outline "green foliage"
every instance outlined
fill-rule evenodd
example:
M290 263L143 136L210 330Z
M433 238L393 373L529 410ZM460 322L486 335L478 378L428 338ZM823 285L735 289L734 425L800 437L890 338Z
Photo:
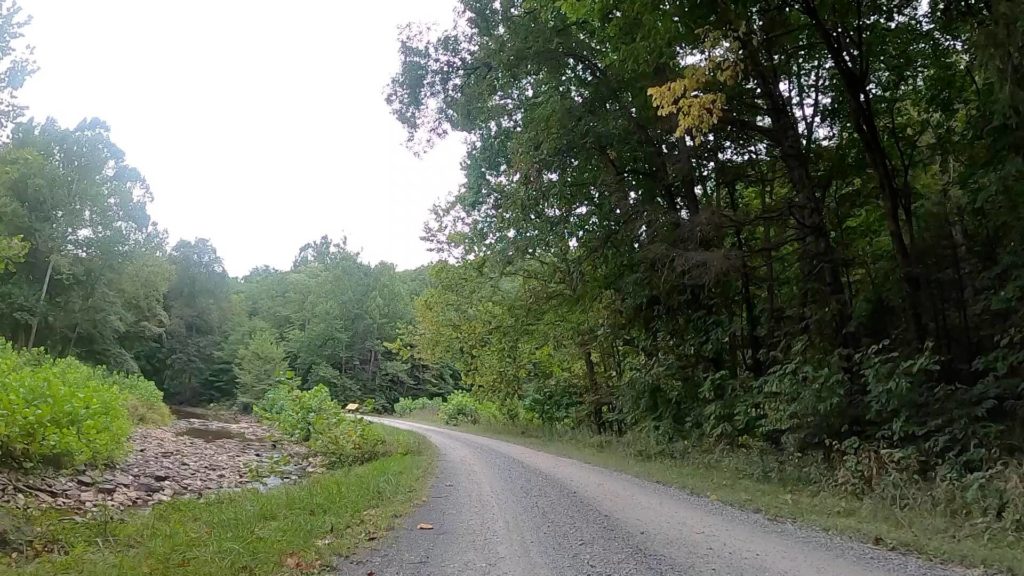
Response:
M138 375L102 372L102 369L94 368L98 375L102 373L103 380L126 393L127 397L127 409L132 422L137 425L148 426L161 426L170 423L172 416L168 407L164 402L164 396L154 383Z
M173 268L173 274L164 299L168 322L158 346L153 349L149 362L153 378L174 403L190 404L220 400L233 394L232 359L225 362L227 374L215 375L220 359L218 350L225 335L225 324L230 306L229 293L231 281L216 250L208 240L200 238L193 241L181 240L171 249L168 258ZM225 382L225 376L231 377L232 381Z
M23 261L28 252L29 244L20 236L0 237L0 274L8 269L13 270L15 264Z
M384 437L376 427L365 419L356 417L343 417L330 420L323 420L317 423L308 445L314 453L323 457L330 466L340 467L363 464L388 455L388 448Z
M238 386L236 394L239 403L248 410L257 401L264 396L270 388L288 370L284 351L271 335L267 333L257 333L252 336L246 347L239 351L234 364L234 371L237 378Z
M36 70L31 47L21 40L24 36L24 30L31 21L30 16L23 14L22 9L15 1L5 1L0 7L0 51L4 56L0 69L0 132L7 133L13 123L22 117L25 107L16 101L17 92L21 89L25 82Z
M457 376L452 368L431 363L423 358L416 346L403 337L412 318L412 302L426 282L426 270L397 271L389 264L367 265L342 241L335 242L326 236L302 247L291 270L279 271L266 267L254 269L237 286L227 324L229 333L223 351L225 357L237 358L253 334L263 333L279 342L302 389L323 384L340 403L354 402L366 406L371 399L378 406L389 407L403 395L445 394L457 384Z
M443 404L443 399L439 398L431 398L421 397L416 399L408 398L401 398L394 406L394 412L396 416L403 417L413 415L414 413L421 412L427 414L436 415Z
M332 399L326 387L319 385L309 390L300 390L293 381L287 380L270 389L254 407L254 413L260 418L270 422L286 436L291 439L302 442L310 441L318 425L333 422L344 417L343 409Z
M49 119L14 124L10 142L0 145L0 327L0 334L20 348L41 346L55 356L70 356L120 372L141 374L155 382L173 404L234 403L245 409L261 397L278 373L293 368L305 389L323 383L337 400L348 402L368 399L388 407L402 395L447 394L458 382L454 368L425 361L412 344L402 344L399 338L412 319L412 301L426 284L426 270L398 271L388 263L370 265L359 260L359 254L325 236L302 247L290 271L259 268L239 281L230 278L216 249L207 239L182 240L169 247L166 233L153 225L147 212L151 196L147 182L112 141L108 125L94 118L68 129ZM10 18L0 18L0 46L17 35L18 25ZM0 101L0 121L5 120L5 103ZM19 61L14 50L4 64Z
M14 263L7 259L0 276L0 334L20 347L42 346L55 355L70 355L120 371L138 372L143 338L151 341L162 332L167 320L161 305L168 278L160 261L165 255L165 234L153 226L146 209L151 197L147 182L138 171L126 162L123 152L110 139L110 128L99 119L87 119L72 128L61 127L53 118L39 123L33 120L13 125L10 142L0 150L0 238L20 237L28 246Z
M504 416L565 431L571 428L650 436L663 445L682 442L753 443L788 454L885 454L884 478L935 483L951 472L968 478L1024 457L1020 422L1024 419L1024 313L1024 219L1020 73L1020 19L1003 0L983 9L882 1L857 11L842 3L811 0L794 5L774 0L739 3L555 0L493 4L466 0L447 31L410 26L401 33L401 63L387 100L417 150L453 131L470 135L463 188L435 208L425 239L449 261L433 266L428 287L416 304L410 340L430 363L454 365L476 396L496 402Z
M309 390L300 390L293 381L284 381L271 389L255 407L255 413L261 418L270 422L290 439L308 443L310 450L322 457L332 466L350 466L369 462L392 453L383 435L365 419L346 415L340 405L333 401L326 387L319 385Z
M14 351L8 343L0 341L0 461L5 466L33 467L39 464L61 468L85 463L102 464L116 460L128 451L127 440L132 428L132 419L127 406L136 383L119 377L111 377L99 370L82 364L72 359L44 360L35 352L23 354ZM131 384L124 391L120 387L122 383Z
M577 420L577 414L581 407L580 399L571 386L558 382L548 381L535 384L526 389L522 401L522 412L528 417L546 425L574 425ZM505 418L511 421L516 421L515 412L510 413L506 411Z
M447 397L438 411L438 415L443 423L454 426L462 424L476 424L480 422L481 412L479 403L467 392L458 391L453 393Z

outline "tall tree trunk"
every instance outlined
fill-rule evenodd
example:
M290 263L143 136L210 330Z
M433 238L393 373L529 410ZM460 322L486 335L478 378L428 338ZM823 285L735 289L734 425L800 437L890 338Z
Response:
M596 371L590 348L587 345L582 351L588 385L590 390L592 419L594 426L599 434L604 432L605 428L603 409L606 403L596 375Z
M670 165L670 172L679 183L681 187L683 206L691 219L699 215L700 205L696 189L696 172L692 158L692 152L685 136L675 139L676 148L673 161Z
M774 223L766 218L763 222L763 237L762 250L765 255L767 306L768 306L768 331L772 331L776 325L777 308L776 304L777 300L775 284L774 257L772 244ZM769 199L767 190L768 182L761 182L759 186L761 212L766 214L769 201L774 202L774 198Z
M821 17L814 0L802 0L801 9L811 22L819 37L823 42L844 89L853 126L879 185L887 229L900 272L907 300L907 312L915 340L922 344L927 338L922 313L922 284L913 260L912 247L905 236L904 227L908 236L913 239L913 225L910 192L899 185L888 154L883 143L873 110L865 62L856 68L837 32L828 26ZM905 222L901 222L900 211L903 210Z
M968 310L969 301L965 276L964 264L967 260L967 253L964 240L964 235L960 222L954 222L949 213L948 199L944 211L946 219L948 232L952 243L952 255L957 291L957 300L958 314L963 335L962 345L960 349L963 358L968 359L976 357L975 347Z
M73 332L72 336L69 342L65 356L69 357L74 355L74 348L76 341L78 334L79 336L81 322L76 320L75 328Z
M792 107L780 89L780 80L774 69L774 64L765 44L756 40L737 26L735 34L745 61L763 98L771 125L770 137L778 152L795 195L791 210L793 219L800 236L802 250L801 270L805 280L800 300L822 304L829 321L828 329L837 346L846 347L850 341L848 333L850 312L841 275L841 268L837 252L831 241L821 196L811 174L809 158L798 130ZM719 4L727 14L731 14L731 5L721 0Z
M741 227L738 225L733 227L734 236L740 256L741 297L747 326L747 345L750 355L750 361L748 367L755 376L759 377L763 375L763 366L761 357L762 345L759 332L759 322L751 290L751 277L747 259L746 249ZM734 179L726 184L732 211L735 215L738 211L738 203L735 189L736 183Z
M44 281L40 295L36 314L32 321L30 335L28 341L27 347L31 349L34 345L39 321L41 315L43 311L43 307L54 265L54 255L50 255L49 262L45 276Z

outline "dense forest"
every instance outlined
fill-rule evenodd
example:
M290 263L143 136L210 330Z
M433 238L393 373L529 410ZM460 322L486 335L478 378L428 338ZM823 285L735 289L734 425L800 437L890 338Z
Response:
M494 404L505 418L611 434L644 433L668 442L756 443L777 450L879 454L914 472L987 470L1024 448L1024 229L1024 20L1013 0L916 2L563 0L462 1L448 30L409 25L401 34L401 63L386 98L416 152L453 133L466 139L465 184L435 208L424 235L442 260L414 271L366 263L343 242L325 236L300 248L290 270L259 268L233 279L208 240L170 242L146 211L152 192L98 119L72 127L24 118L14 94L34 67L27 52L15 49L26 21L6 4L2 24L0 191L0 336L22 349L34 347L152 379L171 403L226 403L246 409L289 371L307 388L323 383L337 400L368 402L387 412L400 397L438 397L460 388Z
M63 495L91 510L111 474L84 476L82 471L154 460L153 482L172 468L210 477L159 446L198 446L194 461L218 461L205 440L184 441L191 418L172 419L171 405L212 407L177 411L233 421L255 453L233 452L247 481L284 470L288 441L313 457L304 471L326 472L294 493L230 489L239 521L230 527L204 497L189 514L149 512L137 536L109 523L82 525L82 545L32 536L0 526L0 572L45 551L77 572L110 551L177 572L192 558L198 571L238 562L238 571L268 573L335 566L335 556L313 558L310 542L349 552L382 534L383 526L422 498L434 467L424 439L358 418L346 407L455 426L651 479L717 501L860 538L881 549L910 548L923 556L1024 574L1020 542L1024 529L1024 11L1019 0L459 0L447 27L409 23L398 32L398 60L382 96L414 155L450 137L464 142L463 182L424 216L423 240L437 259L413 270L365 260L338 231L313 230L287 269L262 266L232 277L209 238L175 239L149 215L155 191L113 140L110 125L92 117L73 125L28 117L17 93L37 68L25 37L29 20L13 0L0 0L0 467L4 473L72 471ZM468 540L468 554L505 537L522 500L543 487L578 519L610 491L577 490L570 472L533 485L518 466L545 478L552 470L489 442L473 445L472 474L450 483L454 468L442 465L434 483L462 503L480 469L498 479L478 490L499 515L498 537ZM709 570L763 560L761 552L786 543L772 535L764 546L724 541L701 559ZM0 487L0 525L23 507L7 479ZM628 533L658 541L646 523L629 516ZM264 427L271 451L248 441L251 427ZM544 531L579 525L546 512ZM666 524L664 543L687 546L685 535ZM46 530L72 534L78 525L55 517ZM682 532L712 517L701 504ZM455 459L456 442L442 441L442 458Z
M20 251L7 259L7 270L0 275L0 335L20 347L42 347L55 356L71 356L118 371L141 374L157 383L169 402L189 404L222 403L248 408L279 378L291 372L306 385L324 384L342 401L394 403L399 396L444 395L458 380L454 369L423 364L400 335L412 318L412 301L427 283L425 269L399 272L390 264L367 265L342 243L324 237L302 247L288 272L261 267L238 279L229 277L215 249L207 239L183 240L169 247L164 233L151 222L146 210L148 191L142 177L124 161L101 121L89 120L72 129L62 129L53 122L16 124L12 141L0 157L3 199L12 216L2 219L3 233Z
M14 96L34 68L28 49L19 48L28 19L14 3L0 3L0 131L7 136L0 148L0 336L18 348L43 348L55 357L72 357L119 372L142 375L158 384L169 403L199 404L216 403L248 409L275 381L291 372L306 388L324 383L340 401L377 402L386 407L402 396L444 395L459 383L458 374L448 363L425 364L404 334L413 318L413 301L427 286L427 270L396 271L391 264L368 265L342 242L323 237L300 248L289 271L261 267L240 278L230 278L214 246L206 239L182 240L170 245L167 232L153 222L147 210L153 195L142 173L126 162L124 153L111 139L109 126L99 119L87 119L70 129L53 120L26 119Z
M1021 314L1024 283L1024 17L1012 0L911 2L566 0L462 1L453 27L440 31L410 25L402 34L402 64L387 97L416 151L451 133L467 134L466 184L436 211L426 237L450 262L433 270L434 283L418 303L418 344L428 359L451 361L479 393L498 401L521 398L553 422L569 421L601 431L643 430L664 438L759 443L781 449L872 453L917 472L947 465L966 471L986 468L1024 448L1024 318Z

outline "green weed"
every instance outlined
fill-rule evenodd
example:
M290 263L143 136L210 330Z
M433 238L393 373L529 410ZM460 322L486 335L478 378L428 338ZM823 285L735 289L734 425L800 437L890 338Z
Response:
M155 506L149 513L129 513L125 517L83 523L65 522L48 515L35 517L37 548L54 551L32 561L0 560L0 576L138 576L220 576L229 575L268 576L326 569L334 557L349 553L383 533L423 495L432 461L430 444L416 434L392 430L382 433L401 453L364 465L329 472L293 485L285 485L266 492L251 490L223 493L200 500L176 500Z

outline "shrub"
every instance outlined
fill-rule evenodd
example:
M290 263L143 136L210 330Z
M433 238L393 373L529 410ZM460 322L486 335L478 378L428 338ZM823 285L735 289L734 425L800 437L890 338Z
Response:
M566 425L571 424L574 416L580 408L579 393L571 383L556 381L546 381L533 384L527 388L525 396L520 404L524 412L532 418L546 425ZM509 412L509 407L505 407L505 413Z
M22 353L14 351L7 342L0 342L0 461L5 465L14 465L26 468L41 464L58 467L68 467L86 463L101 464L115 460L127 452L132 423L127 405L132 396L117 386L109 374L71 359L50 360L37 352Z
M324 458L330 466L346 466L363 464L388 455L387 444L383 435L366 420L346 415L339 404L332 400L328 389L321 384L308 391L299 390L292 381L285 381L272 388L255 407L255 413L261 418L270 422L285 435L293 440L307 442L311 451Z
M97 368L100 377L105 377L107 381L127 394L127 409L133 423L137 425L148 426L159 426L168 424L172 419L172 415L163 398L163 394L154 383L138 375L108 374Z
M355 465L367 463L387 455L386 445L384 437L372 424L363 418L342 416L338 419L318 422L310 439L309 446L314 453L324 458L329 465L337 467Z
M442 421L447 425L456 426L466 423L475 424L479 423L480 419L480 408L477 402L469 393L459 391L451 394L440 408L438 414Z
M368 398L362 402L359 408L359 413L372 413L376 411L376 400L372 398Z
M318 421L332 421L343 417L343 409L331 399L329 390L324 385L318 385L310 390L299 390L293 381L284 381L269 390L253 409L256 415L272 424L290 439L303 442L309 442Z
M434 399L423 397L415 399L407 398L402 398L395 404L394 409L395 415L402 417L418 412L433 414L437 414L442 404L442 399L438 398Z

